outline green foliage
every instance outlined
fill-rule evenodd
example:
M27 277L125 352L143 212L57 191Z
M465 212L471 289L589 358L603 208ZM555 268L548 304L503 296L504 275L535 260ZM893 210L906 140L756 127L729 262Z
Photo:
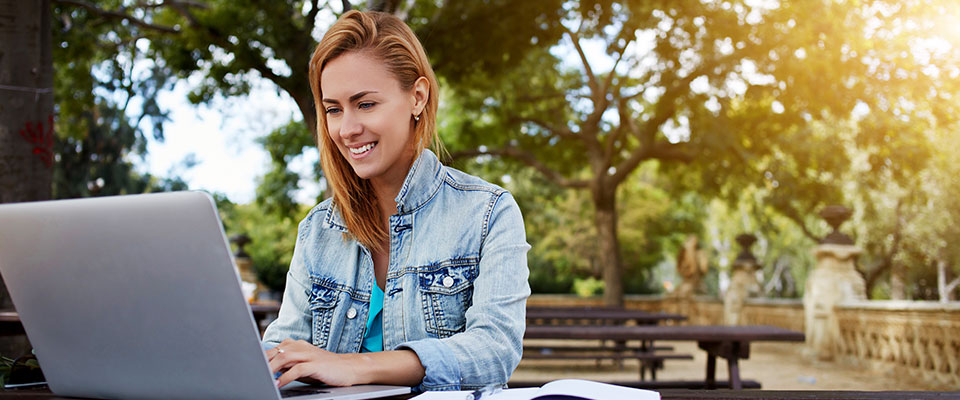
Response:
M311 206L297 206L296 218L289 218L268 212L255 203L242 205L224 204L224 198L218 204L227 235L231 237L240 234L247 234L252 241L244 248L250 256L255 271L259 280L271 290L278 293L284 290L286 276L292 257L297 235L297 226L299 219L305 216Z
M945 268L947 281L960 274L960 253L952 243L960 237L960 229L954 223L960 216L960 171L955 162L960 152L960 142L957 125L928 130L924 134L929 138L923 151L930 154L922 159L925 167L921 169L912 168L910 173L901 180L896 177L905 172L893 162L876 165L868 159L862 160L851 179L855 184L856 202L853 228L859 245L866 249L860 263L867 278L868 288L873 287L873 294L881 299L893 296L917 299L937 299L937 265L942 264ZM900 273L905 285L902 291L886 284L886 279Z
M686 233L701 234L718 260L730 260L738 250L731 242L737 233L752 232L761 238L755 249L766 274L794 279L794 290L770 288L774 296L799 296L814 242L829 231L814 213L831 202L852 205L857 213L847 228L866 251L861 266L870 279L881 279L893 265L907 265L912 280L931 282L932 265L946 265L956 275L960 256L949 246L960 234L949 222L960 218L956 130L960 90L960 51L954 24L960 5L947 0L901 2L892 0L775 2L731 1L553 0L545 2L420 0L369 4L403 16L421 38L444 87L439 128L453 155L482 157L454 162L455 166L511 188L527 218L532 286L538 291L567 292L598 276L609 255L597 254L597 200L615 196L626 291L642 294L656 289L655 265L668 263ZM281 234L304 211L292 199L301 177L288 169L290 161L314 143L315 117L305 72L318 33L341 11L340 2L221 0L151 3L122 0L91 1L102 10L123 11L154 27L106 17L81 7L56 2L55 49L59 150L58 196L122 193L177 187L178 183L132 173L128 157L143 153L145 133L161 137L165 115L155 102L157 92L170 87L168 77L199 77L201 83L189 98L195 102L248 93L253 77L268 79L297 103L304 117L272 132L260 141L271 153L271 170L259 182L256 205L237 206L233 226L257 232L263 268L283 269ZM918 283L907 290L925 298L930 286ZM132 62L147 60L149 68L136 70Z
M111 25L99 23L99 16L86 11L55 4L54 8L53 51L55 78L55 104L57 140L55 144L54 197L61 198L112 195L186 189L186 184L178 178L160 178L134 171L131 157L146 155L146 132L160 141L163 137L163 124L167 119L167 113L158 106L157 95L171 87L167 71L145 59L138 45L138 38L143 32L128 24ZM193 159L187 158L181 168L191 168ZM118 2L103 2L115 6Z
M267 213L292 219L300 212L300 206L294 201L294 194L299 188L300 175L288 169L288 165L295 156L302 154L305 148L315 144L304 123L292 121L286 125L280 127L258 140L271 156L271 168L265 175L261 177L256 190L256 204ZM309 178L318 179L323 174L318 165L315 176Z
M0 356L0 386L11 384L38 383L46 381L37 359L33 351L16 359Z
M415 31L425 48L435 72L453 86L458 86L466 82L505 82L504 77L510 75L519 61L525 58L528 53L540 51L558 40L561 34L560 25L562 0L521 1L505 0L493 0L483 1L461 0L438 2L430 0L419 0L406 18Z
M743 249L734 241L737 235L747 233L757 236L757 242L750 250L757 259L764 277L760 283L764 296L794 298L802 296L805 278L815 262L811 249L817 244L803 233L792 219L784 216L765 200L773 188L746 187L740 191L737 200L731 203L717 198L709 202L706 213L703 245L707 246L712 274L721 271L729 274L734 261ZM708 291L718 294L717 277L711 275L713 280L706 282Z
M576 278L573 283L573 292L580 297L589 297L597 295L603 292L604 288L604 282L591 276L584 279Z
M530 170L514 170L505 186L516 196L524 216L528 242L532 245L528 258L531 288L536 293L590 293L604 286L590 283L602 276L602 260L599 253L590 200L585 192L559 189ZM694 195L672 200L665 191L658 189L660 183L652 167L647 169L621 188L621 196L624 200L618 204L620 249L624 265L624 286L627 293L644 294L657 293L661 290L655 267L675 254L687 234L701 232L701 221L705 218L703 201ZM502 178L489 163L485 164L491 172L485 175L492 182Z

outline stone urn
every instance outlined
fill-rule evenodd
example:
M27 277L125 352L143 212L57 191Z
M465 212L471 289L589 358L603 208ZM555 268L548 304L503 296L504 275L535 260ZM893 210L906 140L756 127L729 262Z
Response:
M855 268L856 257L862 252L849 236L839 232L839 226L851 216L852 212L844 206L827 206L820 214L833 228L833 232L826 236L813 251L816 258L816 264L807 279L803 298L805 321L805 331L808 354L821 360L830 360L834 358L841 339L840 329L834 308L838 304L846 301L866 299L865 281Z

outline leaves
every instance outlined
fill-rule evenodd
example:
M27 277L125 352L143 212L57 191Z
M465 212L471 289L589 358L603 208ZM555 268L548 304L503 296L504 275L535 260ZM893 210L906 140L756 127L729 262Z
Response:
M815 213L832 202L853 205L857 213L849 228L867 251L862 267L869 274L884 263L909 265L927 280L933 264L947 260L954 269L960 261L946 245L959 235L947 224L957 212L956 129L960 91L960 39L955 22L960 6L951 1L850 1L814 0L805 2L602 0L528 2L419 0L411 2L367 2L404 17L421 39L443 85L439 132L453 155L474 158L453 160L456 166L512 188L525 213L531 242L531 279L544 290L570 291L574 281L596 276L610 255L595 253L594 200L616 197L625 285L632 291L652 290L654 265L666 263L679 237L688 233L709 234L715 242L728 243L739 230L752 230L762 237L759 253L766 268L791 263L793 277L801 279L810 259L806 249L829 230ZM271 154L271 170L260 179L256 209L281 221L294 220L301 209L292 199L301 178L287 166L314 142L315 116L304 70L318 35L343 8L340 1L260 1L144 2L101 0L91 9L55 1L58 129L61 136L62 192L77 195L123 192L165 183L133 174L126 160L133 154L143 154L145 134L161 137L165 115L154 99L174 77L200 79L189 100L196 102L246 93L257 76L272 81L298 104L303 117L266 135L261 142ZM132 64L149 60L148 69L133 69ZM718 259L734 250L720 245ZM143 98L142 106L131 106L131 97ZM568 192L562 188L588 189L590 193ZM109 15L117 11L141 21Z

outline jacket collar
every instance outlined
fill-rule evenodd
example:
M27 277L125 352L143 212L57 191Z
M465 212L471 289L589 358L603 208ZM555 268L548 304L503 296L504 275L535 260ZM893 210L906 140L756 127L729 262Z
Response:
M395 200L397 204L397 213L401 215L409 213L421 207L431 199L439 189L443 181L441 165L436 155L430 149L424 149L413 164Z
M397 214L401 215L409 213L421 207L431 199L439 189L443 181L441 164L435 154L430 149L424 149L411 167L395 200L397 204ZM327 226L336 229L347 232L346 226L335 202L331 202L330 208L325 219Z

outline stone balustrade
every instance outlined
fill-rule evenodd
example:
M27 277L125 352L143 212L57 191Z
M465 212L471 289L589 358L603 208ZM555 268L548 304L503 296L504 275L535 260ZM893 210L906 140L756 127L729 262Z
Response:
M798 299L750 299L744 308L742 319L746 322L743 324L756 325L769 325L802 332L804 331L804 311L802 301Z
M841 339L838 344L837 353L840 357L867 364L871 367L909 373L928 381L960 387L960 303L946 304L931 302L888 301L861 301L838 304L834 310L839 322Z
M835 358L839 361L911 375L935 384L944 384L960 388L960 303L947 303L900 301L845 301L834 306L832 310L839 325L839 340L835 341ZM658 296L629 296L625 297L625 308L676 313L688 316L687 325L722 325L724 318L724 306L721 300L703 296L687 300ZM803 302L799 299L754 299L747 300L742 310L741 324L776 326L801 332L805 330ZM602 298L581 298L571 295L533 295L527 303L532 306L602 306Z

